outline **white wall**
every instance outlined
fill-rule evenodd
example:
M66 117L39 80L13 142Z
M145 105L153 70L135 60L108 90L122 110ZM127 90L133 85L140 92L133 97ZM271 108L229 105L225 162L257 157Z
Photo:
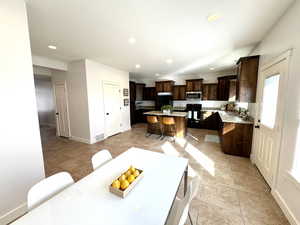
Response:
M70 123L70 127L72 139L88 143L90 143L90 127L89 118L88 103L87 90L86 69L85 60L80 60L69 63L68 70L66 78L68 94L69 114Z
M120 87L122 92L124 87L129 89L129 73L112 68L91 60L85 59L69 63L67 71L52 70L52 79L53 83L60 81L66 81L68 92L69 110L71 134L72 138L75 140L88 143L96 143L96 136L100 137L101 140L104 136L104 112L103 89L103 81L108 81L120 84ZM129 106L123 106L123 97L120 98L121 108L121 116L122 114L121 123L122 123L121 132L130 129L130 110Z
M65 71L69 70L68 69L68 63L64 61L53 59L41 56L36 55L32 55L32 61L33 65L47 68L60 70Z
M33 70L34 74L39 75L47 76L51 76L51 69L39 66L34 66L33 64Z
M103 89L103 81L107 81L116 83L120 85L121 91L121 96L120 100L121 106L121 131L125 131L130 129L130 110L129 106L123 106L123 99L128 97L123 97L123 88L129 88L129 73L112 68L91 60L86 60L86 69L87 85L88 95L89 111L90 125L91 143L96 142L95 137L99 135L102 136L104 135L104 112Z
M264 39L257 49L252 53L261 55L260 67L272 58L291 48L293 49L293 53L290 64L288 86L286 90L287 98L285 108L285 119L284 123L282 144L281 151L281 156L279 169L278 182L274 192L281 205L290 219L292 224L300 224L300 182L288 175L288 171L291 171L296 159L298 165L300 162L300 158L295 158L296 152L300 152L299 145L297 149L296 142L298 137L299 140L300 134L296 132L299 128L300 112L300 90L299 86L300 82L300 30L299 22L300 6L300 1L295 1L294 5L290 8L277 24ZM296 172L300 175L300 170Z
M7 1L0 1L0 31L1 35L0 48L0 60L1 64L0 69L0 96L1 101L0 122L1 126L0 157L0 224L5 224L26 211L26 199L27 193L30 187L39 181L44 178L44 171L43 160L38 122L33 75L29 37L26 13L25 4L22 0L11 0Z

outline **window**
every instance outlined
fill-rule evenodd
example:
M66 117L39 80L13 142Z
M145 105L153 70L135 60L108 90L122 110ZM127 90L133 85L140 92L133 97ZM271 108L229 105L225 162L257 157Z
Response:
M270 128L274 128L276 119L277 105L278 93L279 87L280 75L278 74L279 75L274 75L269 77L265 79L263 91L262 113L261 116L261 123L266 126Z

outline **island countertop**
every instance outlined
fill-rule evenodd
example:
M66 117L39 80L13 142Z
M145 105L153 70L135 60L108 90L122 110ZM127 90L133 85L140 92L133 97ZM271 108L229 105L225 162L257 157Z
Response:
M180 117L187 117L187 112L173 112L169 114L166 114L160 111L148 111L150 112L145 112L144 115L148 115L161 116L165 116Z

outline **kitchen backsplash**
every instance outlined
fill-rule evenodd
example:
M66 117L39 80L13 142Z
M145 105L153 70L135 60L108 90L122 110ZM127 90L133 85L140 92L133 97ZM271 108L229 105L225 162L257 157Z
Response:
M136 101L136 106L155 106L155 101Z
M227 101L206 101L194 100L190 100L188 101L173 101L173 106L176 107L185 107L187 103L188 104L202 104L202 107L205 108L219 108L223 105L229 102Z

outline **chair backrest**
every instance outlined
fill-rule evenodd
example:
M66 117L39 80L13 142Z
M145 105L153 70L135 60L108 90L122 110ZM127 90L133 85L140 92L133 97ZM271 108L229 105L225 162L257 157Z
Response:
M31 210L49 199L60 192L64 189L73 184L74 184L74 181L70 174L66 172L61 172L44 179L38 183L33 186L29 191L27 197L27 202L28 210Z
M112 159L112 156L108 150L104 149L105 150L102 150L93 155L92 160L92 165L94 170L98 168L104 164Z
M162 119L162 123L165 125L174 125L175 123L174 117L163 117Z
M196 177L193 177L189 184L185 197L180 201L178 205L176 214L176 218L174 218L174 225L184 225L188 217L189 207L191 202L196 195L198 191L200 180L198 176L194 176Z
M158 123L158 121L157 116L147 116L147 122L152 124L157 123Z

